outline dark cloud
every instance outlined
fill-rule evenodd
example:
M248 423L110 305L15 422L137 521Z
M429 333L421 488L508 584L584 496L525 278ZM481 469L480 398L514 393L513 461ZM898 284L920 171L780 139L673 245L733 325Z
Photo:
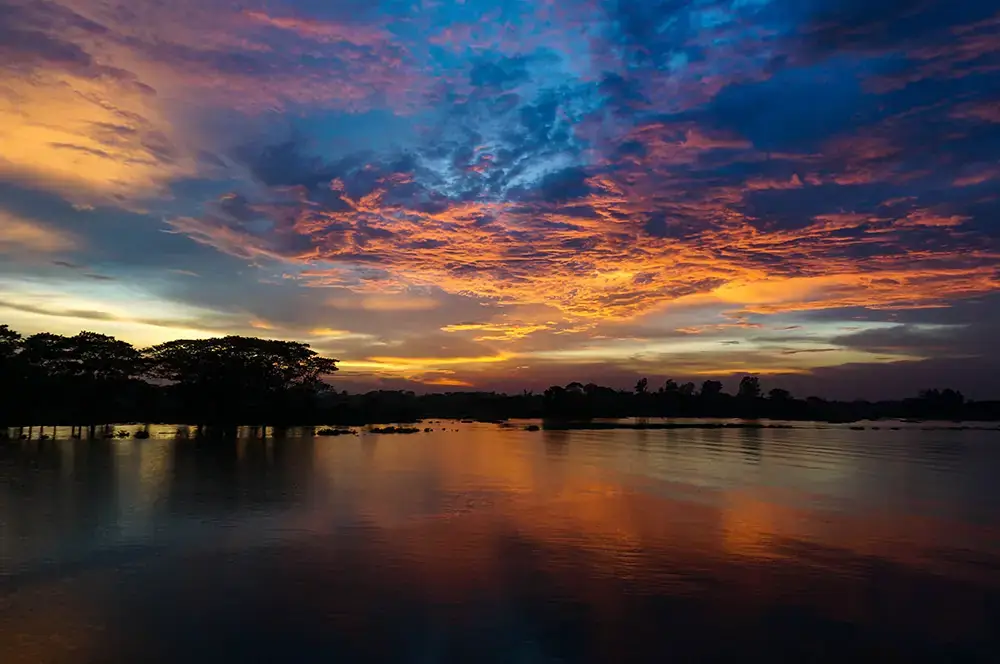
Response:
M246 163L254 176L263 183L270 186L303 186L311 188L327 183L337 175L337 170L325 163L321 157L306 154L302 142L295 140L289 140L278 144L268 145L261 148L254 146L247 146L238 150L236 156Z
M817 149L822 141L854 127L877 121L881 112L877 101L864 93L855 70L842 65L784 69L764 81L726 87L711 103L703 119L711 125L731 130L747 138L759 149L765 151L807 151Z
M830 342L837 345L866 351L875 354L911 354L920 356L937 355L967 354L970 350L967 346L963 348L962 342L968 340L967 331L960 326L936 327L925 327L914 325L899 325L893 327L871 329L831 338Z
M812 47L821 51L884 51L925 42L929 39L946 37L949 27L983 20L996 12L996 5L989 0L969 0L965 2L952 2L948 0L885 0L875 3L862 0L824 0L811 3L795 3L812 8L802 30Z
M574 167L550 174L544 177L538 185L537 194L540 199L550 203L564 203L574 200L584 198L591 192L587 182L587 173L584 169Z

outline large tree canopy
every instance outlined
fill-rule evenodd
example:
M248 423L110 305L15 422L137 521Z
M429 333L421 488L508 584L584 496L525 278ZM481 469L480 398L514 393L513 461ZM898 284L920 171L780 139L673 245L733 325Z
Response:
M28 366L50 378L65 380L104 382L123 382L140 376L144 373L141 353L128 343L109 336L90 332L83 332L71 337L45 333L36 334L23 340L21 356Z
M296 388L326 389L321 377L337 372L336 360L321 357L307 345L302 343L235 336L200 340L177 340L152 347L144 352L149 364L149 373L154 377L186 385L208 386L212 385L247 388L268 392L274 392Z
M204 423L273 422L308 416L316 401L312 398L329 387L322 379L336 371L336 360L321 357L306 344L234 336L201 340L178 340L143 350L109 336L84 331L71 337L42 332L25 338L5 326L0 326L0 371L6 383L16 386L9 398L0 401L0 428L12 421L29 421L45 413L56 413L55 418L76 423L103 422L114 414L127 413L138 415L150 409L150 401L160 392L160 412L181 417L194 416ZM152 386L144 378L154 379Z
M144 352L150 377L174 383L188 412L194 412L205 422L253 421L246 418L258 418L262 421L286 420L294 417L308 406L312 398L329 387L322 378L337 371L336 360L321 357L307 345L302 343L233 336L223 338L172 341L148 349Z

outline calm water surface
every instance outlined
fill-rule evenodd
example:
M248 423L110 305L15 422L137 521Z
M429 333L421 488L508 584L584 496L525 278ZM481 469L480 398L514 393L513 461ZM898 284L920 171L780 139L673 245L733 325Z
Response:
M158 429L151 440L0 443L0 662L380 662L487 662L850 661L1000 661L1000 433L979 431L854 431L847 429L524 432L485 424L447 424L447 431L413 435L241 441L205 446Z

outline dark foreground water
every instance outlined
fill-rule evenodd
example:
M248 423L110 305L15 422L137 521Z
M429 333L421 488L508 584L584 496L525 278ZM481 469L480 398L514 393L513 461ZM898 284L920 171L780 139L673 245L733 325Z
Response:
M521 662L832 661L1000 661L1000 433L977 431L725 430L529 432L455 423L429 434L231 442L213 447L171 438L161 429L149 440L0 443L0 663L351 662Z

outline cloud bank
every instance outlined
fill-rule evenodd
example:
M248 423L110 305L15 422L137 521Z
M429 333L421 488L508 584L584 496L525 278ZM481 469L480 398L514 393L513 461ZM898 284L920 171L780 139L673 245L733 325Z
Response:
M3 252L17 246L122 273L146 298L195 311L202 327L269 331L326 344L360 380L414 380L436 385L499 385L511 377L535 385L592 366L624 381L638 373L706 375L752 370L824 380L886 369L934 379L927 362L963 362L955 343L880 343L906 320L907 330L980 329L995 309L1000 276L997 217L1000 176L1000 13L986 0L863 3L852 0L602 0L403 3L221 2L0 0L7 19L0 31L0 175L11 192ZM51 261L14 269L8 299L27 302L25 279L59 288ZM984 367L995 358L992 348L975 348ZM955 322L965 309L982 312L970 322Z

